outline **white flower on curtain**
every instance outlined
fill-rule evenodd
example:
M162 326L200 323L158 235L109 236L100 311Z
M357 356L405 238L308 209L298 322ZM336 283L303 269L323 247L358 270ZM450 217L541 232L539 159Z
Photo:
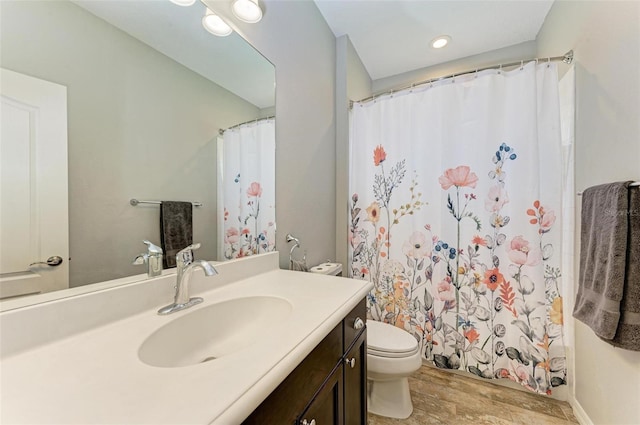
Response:
M233 259L275 250L275 122L272 118L243 125L224 131L218 153L221 159L218 188L220 242L219 247L222 259Z
M374 282L374 288L368 297L368 317L395 325L413 334L421 344L425 358L442 368L461 369L484 378L509 378L538 393L550 394L552 387L567 383L562 329L562 301L560 289L559 249L562 232L555 217L561 206L561 160L556 68L531 64L510 73L488 72L478 78L459 79L430 89L408 92L355 106L352 117L351 212L350 242L351 275Z

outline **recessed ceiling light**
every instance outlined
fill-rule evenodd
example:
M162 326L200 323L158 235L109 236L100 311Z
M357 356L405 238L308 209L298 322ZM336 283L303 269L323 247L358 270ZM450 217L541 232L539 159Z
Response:
M184 6L190 6L194 4L195 2L195 0L169 0L173 3L177 5Z
M232 33L232 29L224 20L207 8L206 13L202 20L202 24L207 31L217 36L227 36Z
M235 16L239 19L245 22L250 23L254 23L259 22L262 18L262 11L258 3L258 0L235 0L232 6L232 10Z
M450 42L451 39L452 38L446 35L441 35L432 40L431 43L432 48L437 49L443 48L444 47Z

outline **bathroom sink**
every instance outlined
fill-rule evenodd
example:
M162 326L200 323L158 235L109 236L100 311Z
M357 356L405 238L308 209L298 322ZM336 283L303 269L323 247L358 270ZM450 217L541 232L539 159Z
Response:
M188 366L212 361L234 353L253 344L256 338L264 336L279 323L287 319L293 309L290 302L282 298L267 296L256 296L233 299L189 311L166 324L148 337L141 346L138 353L140 360L148 365L167 368Z

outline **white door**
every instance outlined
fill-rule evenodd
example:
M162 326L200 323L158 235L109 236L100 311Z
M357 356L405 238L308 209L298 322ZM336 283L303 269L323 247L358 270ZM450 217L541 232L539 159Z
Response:
M66 87L0 68L0 114L1 118L0 137L0 299L51 291L68 287L69 260L68 237L67 119ZM56 256L63 260L59 265L32 264L52 258L51 264L56 263Z

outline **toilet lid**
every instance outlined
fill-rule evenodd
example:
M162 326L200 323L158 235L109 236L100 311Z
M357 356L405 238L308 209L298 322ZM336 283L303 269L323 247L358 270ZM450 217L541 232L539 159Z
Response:
M382 357L405 357L415 354L419 349L418 342L412 335L405 331L392 325L372 320L367 320L367 348L369 353L375 355Z

